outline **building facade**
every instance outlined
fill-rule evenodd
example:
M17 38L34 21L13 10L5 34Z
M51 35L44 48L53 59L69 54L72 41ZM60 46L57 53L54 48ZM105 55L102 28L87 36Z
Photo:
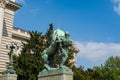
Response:
M9 58L8 53L10 50L6 48L6 44L7 45L11 44L11 42L15 42L16 43L20 46L22 41L26 41L24 40L29 39L29 33L27 31L17 28L13 27L14 16L14 12L20 8L22 6L18 4L14 1L16 0L0 0L0 72L4 72L2 71L6 70L6 63L9 62ZM18 55L20 51L20 47L17 51Z

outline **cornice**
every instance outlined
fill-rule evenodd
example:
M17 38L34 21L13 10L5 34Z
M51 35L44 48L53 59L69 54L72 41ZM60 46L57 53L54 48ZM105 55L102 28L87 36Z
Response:
M14 11L15 11L21 7L21 5L16 3L12 1L9 1L9 3L7 3L5 7L8 9L10 9Z
M5 5L10 2L8 1L10 0L0 0L0 7L5 8Z
M11 9L11 10L15 11L21 7L21 5L14 2L10 0L0 0L0 7L3 8Z

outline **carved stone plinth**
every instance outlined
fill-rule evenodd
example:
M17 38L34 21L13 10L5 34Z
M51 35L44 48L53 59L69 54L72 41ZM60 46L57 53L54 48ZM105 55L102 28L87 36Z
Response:
M67 71L60 69L57 70L45 71L39 73L38 78L38 80L73 80L73 72L71 71Z
M1 75L0 78L0 80L17 80L17 75L15 74L4 74L6 75Z

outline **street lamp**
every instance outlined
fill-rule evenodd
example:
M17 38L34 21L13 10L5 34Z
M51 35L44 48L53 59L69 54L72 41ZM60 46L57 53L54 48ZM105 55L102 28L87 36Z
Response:
M6 45L6 48L10 50L9 55L9 63L7 67L7 71L6 69L5 74L16 74L16 71L14 69L13 62L13 58L14 48L16 50L20 47L16 46L18 45L13 42L11 42L11 44Z

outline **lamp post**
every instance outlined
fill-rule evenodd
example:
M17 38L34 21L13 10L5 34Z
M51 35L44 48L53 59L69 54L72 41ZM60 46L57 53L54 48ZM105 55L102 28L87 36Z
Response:
M17 43L16 45L14 42L11 42L11 44L6 45L6 48L10 50L9 55L9 62L6 72L5 70L5 74L16 74L16 71L14 70L13 61L13 57L14 49L18 49Z

